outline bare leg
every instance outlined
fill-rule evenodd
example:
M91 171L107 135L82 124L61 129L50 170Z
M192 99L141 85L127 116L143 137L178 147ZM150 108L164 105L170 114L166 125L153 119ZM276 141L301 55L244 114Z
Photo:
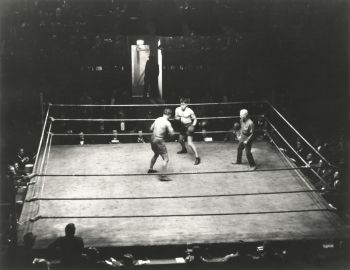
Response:
M166 173L168 168L169 159L167 154L163 155L162 156L163 160L163 164L161 174L159 179L162 181L171 181L171 180L167 175L163 174Z
M153 170L153 167L159 155L160 154L154 154L154 155L151 160L150 165L150 170Z
M193 138L192 136L188 136L187 139L188 144L193 151L195 155L196 158L200 157L198 155L198 154L197 150L193 142Z
M186 150L184 136L180 134L179 137L179 142L182 148L181 152L182 151L185 151Z
M163 164L162 171L163 173L167 172L169 161L168 155L164 155L163 160Z

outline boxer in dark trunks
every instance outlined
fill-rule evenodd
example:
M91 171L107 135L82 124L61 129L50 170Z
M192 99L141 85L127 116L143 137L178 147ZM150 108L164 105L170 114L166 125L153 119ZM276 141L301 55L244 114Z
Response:
M167 149L164 142L164 137L168 134L173 137L174 131L170 122L169 123L169 119L172 113L172 110L166 107L163 112L163 116L156 119L152 125L150 129L153 133L151 137L151 147L154 153L150 163L150 167L147 173L154 173L158 172L154 170L153 167L160 154L163 160L162 172L166 172L168 167L169 159ZM161 181L168 181L170 180L166 175L161 175L160 178Z
M180 154L187 153L187 150L185 146L185 138L187 135L187 142L190 147L193 151L195 155L195 163L193 164L198 165L200 162L200 158L198 154L197 150L193 142L193 138L195 127L197 123L197 119L193 111L193 110L188 107L188 99L182 98L180 100L180 107L176 108L175 113L175 119L180 121L180 129L179 144L180 142L182 149L177 153Z

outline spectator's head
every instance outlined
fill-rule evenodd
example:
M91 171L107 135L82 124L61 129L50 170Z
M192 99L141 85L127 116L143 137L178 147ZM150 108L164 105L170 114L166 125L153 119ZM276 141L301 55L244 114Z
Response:
M321 158L318 163L319 168L323 168L324 166L325 165L323 160Z
M134 265L134 258L132 254L128 253L123 255L123 260L124 266L130 266Z
M13 165L15 170L19 170L19 166L18 162L15 162L14 165Z
M248 117L248 110L247 109L244 109L240 110L240 117L243 121L244 120Z
M297 149L302 149L302 144L300 140L297 140L296 145Z
M19 148L18 154L22 156L24 155L24 148Z
M8 175L14 176L16 174L15 167L11 165L8 165L7 172Z
M172 110L170 108L166 108L163 110L163 114L168 120L170 118L172 114Z
M185 110L188 105L189 101L189 99L187 98L180 98L180 106L182 110Z
M312 153L308 153L306 157L306 161L311 162L313 161L313 154Z
M72 223L68 223L70 224L67 224L65 228L65 232L66 236L70 236L71 237L75 235L75 231L76 229L74 224Z
M202 250L201 249L199 246L196 245L191 248L192 249L187 249L186 253L188 254L188 262L193 263L200 263L201 261Z
M339 171L335 171L333 175L333 179L336 180L338 180L340 176Z
M201 255L201 248L199 246L195 245L194 247L193 245L193 255L195 258L199 258Z

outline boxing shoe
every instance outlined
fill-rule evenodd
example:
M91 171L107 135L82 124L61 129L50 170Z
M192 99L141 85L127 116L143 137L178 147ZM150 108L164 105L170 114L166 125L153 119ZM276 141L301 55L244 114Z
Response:
M195 160L194 166L195 165L201 164L200 163L200 157L197 157Z
M149 169L147 173L157 173L157 171L152 169Z
M177 152L177 154L183 154L187 153L187 149L182 149L182 150Z
M238 161L234 162L234 161L230 163L234 165L239 165L243 163L241 162L236 162Z
M164 182L169 181L173 181L166 175L160 175L159 178L159 180Z

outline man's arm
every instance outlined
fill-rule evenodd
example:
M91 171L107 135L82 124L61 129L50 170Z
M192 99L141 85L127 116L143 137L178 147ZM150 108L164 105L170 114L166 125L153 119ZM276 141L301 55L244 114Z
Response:
M173 137L175 135L174 130L172 127L171 123L168 121L167 128L170 136Z
M24 163L28 161L29 161L29 157L26 156L22 158L21 156L17 155L17 158L20 163Z
M193 121L192 124L194 126L196 126L197 122L197 120L196 116L192 110L192 112L190 116Z
M178 112L178 108L176 108L175 111L175 120L181 120L181 118Z
M150 131L153 131L154 129L155 122L154 121L150 128Z
M251 141L255 131L255 126L253 122L254 121L251 121L250 126L251 131L251 135L248 137L244 143L246 144L250 142Z

